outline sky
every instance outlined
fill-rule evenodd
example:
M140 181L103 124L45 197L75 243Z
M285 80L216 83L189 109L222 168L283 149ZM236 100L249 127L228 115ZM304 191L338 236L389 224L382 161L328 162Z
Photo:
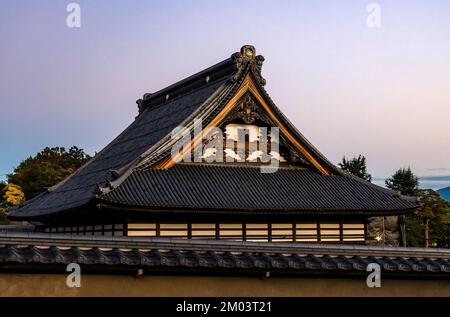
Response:
M91 154L99 151L132 122L137 114L136 100L147 92L153 92L227 58L245 44L252 44L266 59L263 69L267 89L273 100L305 136L336 164L345 156L366 155L370 174L378 178L385 178L401 167L409 166L420 176L450 176L450 1L422 0L375 1L380 9L379 27L369 27L367 6L373 1L273 1L257 0L235 1L167 0L161 1L76 0L81 9L81 28L69 28L66 22L68 1L0 0L0 180L23 160L47 146L79 146Z

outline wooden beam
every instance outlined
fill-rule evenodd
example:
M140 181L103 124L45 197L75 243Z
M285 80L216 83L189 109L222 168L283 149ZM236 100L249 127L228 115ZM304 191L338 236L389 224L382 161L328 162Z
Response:
M307 158L311 163L315 167L324 175L330 175L330 171L316 160L313 156L299 141L289 130L275 114L267 103L250 75L247 75L243 82L235 94L225 106L222 110L203 130L219 126L225 120L227 116L235 107L242 96L249 92L253 95L269 116L280 130L283 135L294 145L295 149ZM172 167L178 160L182 158L185 152L181 152L174 158L168 157L152 165L157 168L164 168L166 169ZM195 135L191 142L191 149L193 149L202 142L202 134L198 135Z

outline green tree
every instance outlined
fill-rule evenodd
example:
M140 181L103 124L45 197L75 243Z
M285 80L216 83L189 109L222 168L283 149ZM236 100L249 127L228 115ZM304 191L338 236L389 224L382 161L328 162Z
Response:
M427 247L431 246L446 247L450 247L450 211L448 203L440 197L438 193L430 189L424 190L418 190L419 183L418 178L409 167L397 170L385 183L388 188L398 191L403 195L416 196L420 203L420 207L412 214L405 216L406 238L406 242L408 246L419 247Z
M420 202L420 206L414 214L407 215L405 220L406 228L406 237L408 246L423 247L427 247L431 246L438 247L450 247L450 211L449 204L444 200L440 196L437 192L428 189L426 190L419 190L416 192Z
M0 207L0 225L4 225L9 224L9 221L7 217L6 216L5 208Z
M408 168L401 168L395 172L392 176L385 181L386 187L393 190L398 191L403 195L412 196L416 195L419 183L417 178L411 170L409 166Z
M341 163L338 164L342 170L344 170L350 173L367 181L371 182L372 178L370 174L368 172L367 174L366 158L360 154L358 157L353 157L352 159L348 160L344 156Z
M58 183L74 172L89 160L90 156L86 154L83 150L73 146L68 151L63 147L55 147L51 148L47 147L33 157L31 156L23 161L15 168L14 172L8 175L8 183L16 184L21 187L27 199L31 199L48 188Z

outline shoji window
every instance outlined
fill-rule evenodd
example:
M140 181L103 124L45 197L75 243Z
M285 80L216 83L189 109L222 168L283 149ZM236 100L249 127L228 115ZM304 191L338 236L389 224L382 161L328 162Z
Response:
M318 234L317 223L305 223L301 224L296 224L296 241L299 242L317 242L318 238Z
M268 241L269 234L268 229L268 224L246 224L246 240L249 241L262 241L260 242Z
M356 224L357 223L351 224L346 224L344 223L342 228L343 232L343 240L344 242L348 242L365 241L365 225L360 223Z
M156 224L152 223L154 224L128 224L128 236L155 236L157 235Z
M340 224L338 223L321 223L319 224L320 228L320 240L323 242L338 242L341 240L340 235Z
M292 242L293 240L293 225L291 224L272 224L271 227L271 240L274 242Z
M186 224L160 224L160 236L163 237L169 237L184 238L188 238L188 225Z
M191 227L191 237L194 239L212 239L216 238L216 224L192 224Z
M243 225L241 224L219 224L219 229L220 229L219 233L219 237L222 239L242 240L243 238Z

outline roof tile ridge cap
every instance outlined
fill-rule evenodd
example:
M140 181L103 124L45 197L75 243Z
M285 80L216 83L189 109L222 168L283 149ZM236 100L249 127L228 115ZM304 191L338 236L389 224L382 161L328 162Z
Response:
M135 247L141 247L140 244L156 243L155 244L170 242L173 247L184 245L190 247L201 246L228 246L243 251L254 248L266 250L276 247L281 252L286 252L295 251L295 253L311 252L314 254L327 254L332 253L340 255L364 256L411 257L440 258L450 258L450 250L441 248L419 248L376 246L364 245L360 246L316 244L284 243L276 243L245 242L243 241L237 242L206 240L193 240L193 241L170 239L153 239L122 237L94 237L80 236L75 238L61 234L32 233L26 232L0 232L0 242L7 244L26 244L33 241L35 245L47 245L58 246L59 243L68 243L73 245L94 247L103 245L105 243L123 243Z
M186 126L191 125L198 114L205 110L205 108L214 102L219 101L227 96L229 92L233 88L234 84L229 86L229 81L226 81L215 90L201 105L197 107L198 108L177 126ZM152 159L151 155L158 150L163 149L169 145L171 140L170 134L167 134L151 147L140 155L140 162L134 167L136 170L141 169L147 168L147 163ZM227 90L224 88L230 88Z
M331 167L333 171L337 173L338 175L342 175L342 170L340 169L333 163L315 146L308 139L287 117L275 103L267 91L262 85L258 85L264 97L266 97L269 102L270 106L274 108L277 113L287 124L300 138L316 155Z
M148 97L143 99L143 102L153 100L157 97L161 96L175 90L186 83L190 81L194 81L194 80L202 78L202 76L216 69L226 65L231 62L232 58L228 58L222 61L193 74L180 80L161 89L153 93L147 93L143 95L147 95ZM220 78L215 79L220 81Z
M161 103L155 104L156 105L150 107L146 107L138 116L142 115L146 110L153 110L159 107L163 107L168 103L172 102L176 100L190 95L195 93L196 91L201 89L206 88L217 82L224 81L227 76L223 76L223 77L217 79L204 85L191 90L184 92L186 93L179 94Z
M425 257L441 257L450 258L450 249L440 248L417 248L405 247L383 246L361 245L346 246L344 245L323 245L321 246L327 250L334 251L338 250L343 252L342 255L358 255L362 254L370 256L380 256L380 255L388 257L410 256L412 257L416 256Z

